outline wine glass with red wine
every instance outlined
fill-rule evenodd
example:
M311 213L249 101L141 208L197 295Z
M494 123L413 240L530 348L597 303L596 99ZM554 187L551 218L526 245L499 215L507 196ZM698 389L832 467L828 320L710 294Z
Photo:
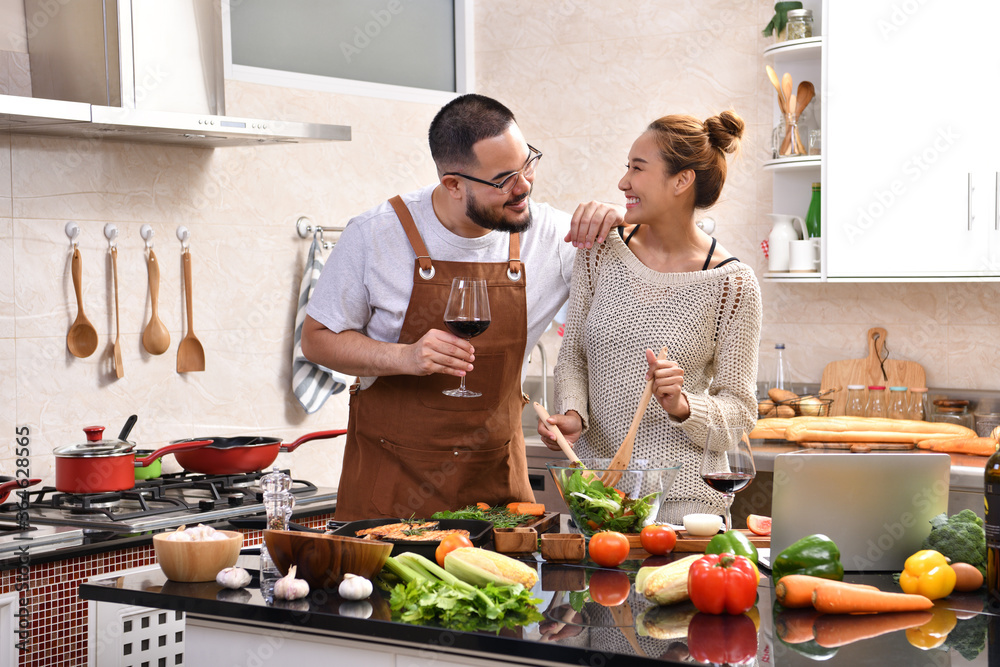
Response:
M713 489L723 494L725 505L725 531L732 529L731 508L735 493L747 487L755 476L755 467L746 430L742 427L709 426L706 444L700 469L701 478Z
M468 340L485 332L491 323L491 319L486 281L463 277L453 278L450 294L444 315L444 323L452 333ZM459 388L442 391L446 395L456 397L478 397L482 394L466 389L466 378L463 374Z

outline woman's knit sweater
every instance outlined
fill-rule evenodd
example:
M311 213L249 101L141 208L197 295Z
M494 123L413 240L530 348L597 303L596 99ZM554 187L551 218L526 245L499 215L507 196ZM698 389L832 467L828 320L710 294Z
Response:
M646 267L615 233L603 245L577 251L568 318L555 372L556 408L560 414L575 409L584 419L584 433L574 447L579 457L611 458L625 436L644 387L648 365L643 351L667 346L668 356L684 369L683 390L690 406L690 416L682 422L670 417L654 399L640 424L632 458L681 460L683 467L668 493L659 520L679 523L685 513L723 511L721 496L707 487L699 474L708 425L743 426L752 430L757 415L755 394L762 309L759 286L751 268L736 261L719 268L683 273L660 273Z

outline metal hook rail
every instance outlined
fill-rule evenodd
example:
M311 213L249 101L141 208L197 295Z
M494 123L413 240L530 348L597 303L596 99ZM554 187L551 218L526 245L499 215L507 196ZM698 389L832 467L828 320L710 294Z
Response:
M327 241L324 237L324 232L335 233L339 239L340 232L344 231L344 227L325 227L317 225L313 225L310 219L305 216L300 216L296 222L296 228L298 235L302 238L309 238L311 234L312 237L317 239L323 249L328 250L333 248L336 244L336 240Z

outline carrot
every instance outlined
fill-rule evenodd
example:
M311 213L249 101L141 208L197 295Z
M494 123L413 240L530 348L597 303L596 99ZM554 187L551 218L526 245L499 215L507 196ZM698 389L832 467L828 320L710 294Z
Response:
M874 590L880 590L873 586L854 584L849 584L824 578L805 575L786 575L779 580L775 586L775 596L784 608L800 608L811 607L813 603L813 593L819 585L833 585L840 584L850 586L861 586Z
M478 502L476 507L484 511L487 511L491 509L490 505L484 502Z
M922 449L928 449L932 451L984 456L991 456L997 450L997 441L990 437L961 437L957 438L931 439L918 442L918 447Z
M519 513L518 510L519 506L523 501L513 501L515 502L508 503L506 507L510 511L514 513Z
M932 612L926 611L908 611L869 615L823 615L814 623L814 628L816 643L825 648L834 648L885 634L923 625L933 618Z
M923 610L933 607L932 601L921 595L885 592L860 585L838 582L832 585L820 584L813 593L813 606L819 611L826 613L842 614L911 611Z
M807 609L803 608L782 609L775 618L775 628L779 637L786 643L795 644L807 642L815 638L814 629L814 622L822 614L811 607Z
M516 512L524 515L541 516L545 513L545 504L537 503L520 502L517 506Z

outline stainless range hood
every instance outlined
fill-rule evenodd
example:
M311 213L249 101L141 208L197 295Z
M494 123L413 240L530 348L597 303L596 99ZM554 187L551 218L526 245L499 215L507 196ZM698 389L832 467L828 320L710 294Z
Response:
M46 25L27 31L33 98L0 95L0 131L212 147L351 140L350 126L231 117L225 115L221 14L218 0L60 0L59 11L52 15L51 0L24 0L25 16L48 16Z

